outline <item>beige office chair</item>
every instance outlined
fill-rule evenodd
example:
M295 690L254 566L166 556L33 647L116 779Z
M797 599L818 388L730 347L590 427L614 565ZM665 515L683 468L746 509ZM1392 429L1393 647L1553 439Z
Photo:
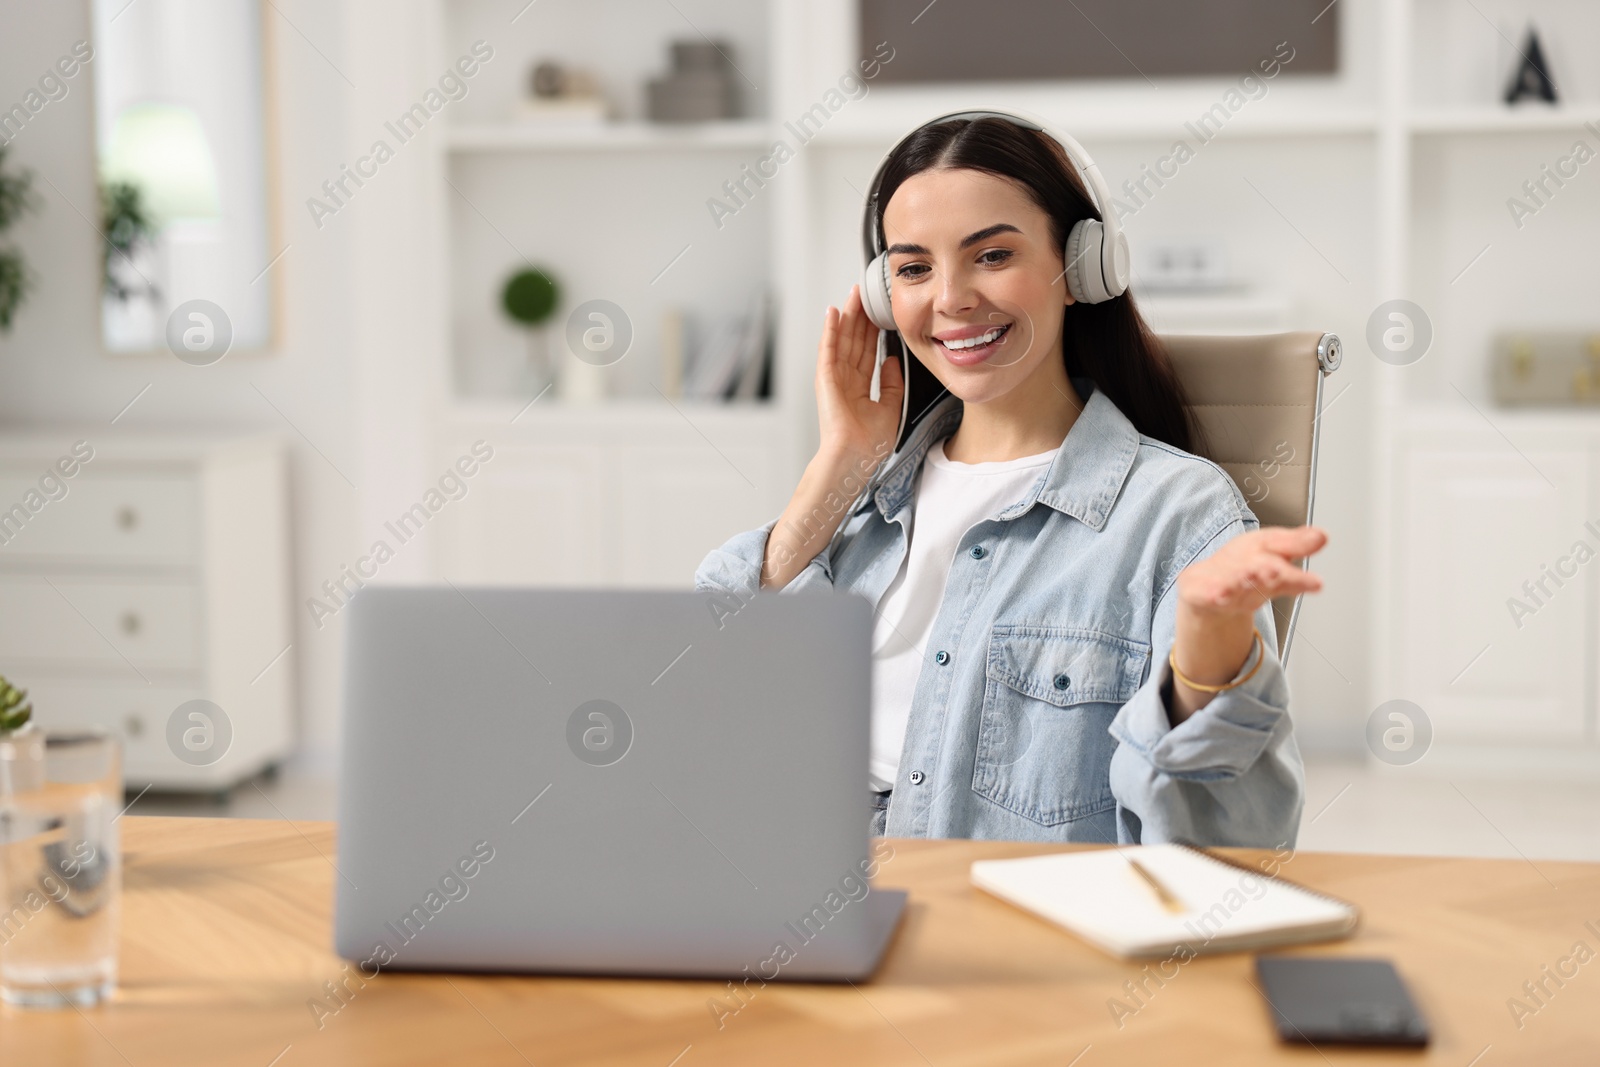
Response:
M1324 378L1339 367L1343 351L1335 334L1305 331L1251 336L1162 335L1201 434L1199 451L1229 472L1263 526L1297 526L1312 520ZM1286 664L1300 604L1297 596L1274 600L1279 657Z

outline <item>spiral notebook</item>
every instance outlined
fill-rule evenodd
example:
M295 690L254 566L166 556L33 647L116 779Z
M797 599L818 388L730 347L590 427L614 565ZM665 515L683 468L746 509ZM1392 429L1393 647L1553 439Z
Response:
M1062 927L1111 954L1123 958L1163 958L1185 951L1198 954L1260 949L1349 936L1359 923L1359 910L1350 904L1186 846L1165 844L1049 854L1016 859L975 861L970 879L979 888Z

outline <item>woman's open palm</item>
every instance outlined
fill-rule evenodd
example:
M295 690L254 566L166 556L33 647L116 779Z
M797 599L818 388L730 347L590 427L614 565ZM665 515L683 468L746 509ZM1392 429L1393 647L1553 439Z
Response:
M879 330L866 316L857 286L852 288L842 312L831 306L827 309L818 356L816 383L821 442L824 448L833 448L852 455L880 458L893 449L901 415L904 375L897 355L885 359L880 378L880 401L874 402L869 398Z
M1272 598L1318 592L1324 584L1318 575L1302 568L1296 561L1320 551L1327 542L1326 532L1317 526L1305 525L1293 528L1264 528L1239 535L1222 546L1214 555L1186 567L1177 578L1181 607L1202 616L1251 615Z

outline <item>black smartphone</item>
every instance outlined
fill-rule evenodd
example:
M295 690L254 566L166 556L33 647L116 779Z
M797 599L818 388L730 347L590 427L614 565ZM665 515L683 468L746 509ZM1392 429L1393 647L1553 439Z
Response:
M1258 987L1268 1002L1281 1041L1316 1044L1332 1043L1423 1047L1429 1043L1429 1029L1392 964L1384 959L1269 955L1255 958Z

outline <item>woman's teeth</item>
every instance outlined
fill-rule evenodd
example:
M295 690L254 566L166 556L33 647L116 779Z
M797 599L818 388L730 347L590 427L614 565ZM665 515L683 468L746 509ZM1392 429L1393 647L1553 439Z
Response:
M1009 329L1010 323L1005 326L994 328L981 335L965 339L940 341L948 350L957 351L967 350L989 344L995 341Z

